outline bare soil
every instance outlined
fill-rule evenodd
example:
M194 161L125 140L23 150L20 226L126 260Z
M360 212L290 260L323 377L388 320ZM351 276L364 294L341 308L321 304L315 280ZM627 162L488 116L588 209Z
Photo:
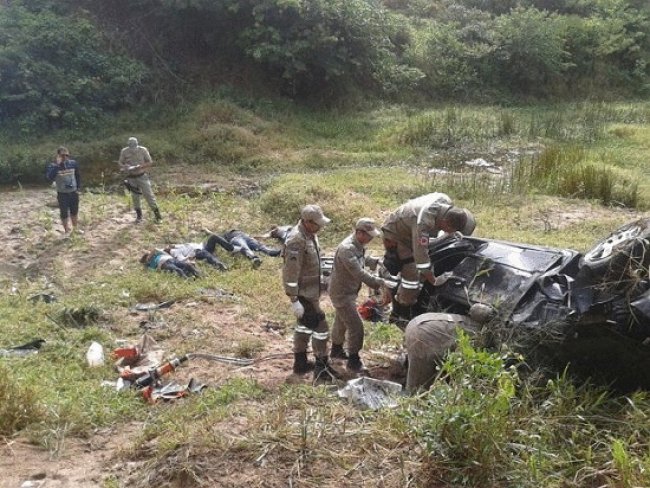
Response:
M0 239L5 243L0 271L9 289L13 282L25 276L41 280L53 275L52 267L56 261L57 276L72 279L100 266L123 267L132 265L134 251L122 245L126 236L136 238L137 230L133 223L133 216L124 202L117 197L84 227L84 250L81 256L67 244L60 229L54 191L50 188L0 192ZM255 317L245 316L236 300L214 298L177 303L156 313L157 325L165 330L157 334L161 346L167 351L173 351L182 344L192 343L207 350L215 349L236 355L243 339L262 345L263 350L255 352L256 357L270 357L244 368L200 360L192 361L173 378L180 383L194 377L210 385L218 385L235 377L253 378L266 389L276 390L286 383L309 382L309 377L299 378L291 374L291 345L288 324L276 323L261 310ZM20 438L5 441L0 447L0 488L56 487L94 488L103 486L107 476L128 480L130 468L113 455L128 442L129 435L141 427L133 423L96 432L90 439L66 438L54 453L35 446ZM560 228L576 220L598 218L603 209L586 204L554 214L552 223L540 215L537 225L552 225ZM238 467L224 465L221 486L252 486ZM224 186L219 181L209 182L199 189L179 176L174 180L189 193L200 193ZM119 317L126 327L136 331L145 316L124 310ZM371 364L374 377L389 378L395 375L386 361L378 360ZM264 482L257 482L254 486L285 486L280 479L273 480L272 469L259 474L270 477ZM182 329L173 326L175 314L183 314L184 322L191 321L195 327ZM255 184L243 180L238 183L243 194L253 194L259 189ZM228 424L224 429L230 430L234 427Z
M65 290L66 281L106 266L118 269L134 265L134 246L141 245L132 212L117 194L92 220L83 217L84 203L82 194L80 217L84 234L71 239L83 239L83 249L71 246L60 225L54 190L50 188L37 188L0 192L0 238L5 244L4 257L0 265L1 281L6 285L5 292L15 292L22 278L40 281L46 289ZM217 296L179 302L152 315L119 309L113 313L113 321L122 325L113 332L137 331L127 338L135 343L144 330L141 325L148 327L160 346L168 353L194 344L198 350L235 356L241 353L241 343L249 343L256 348L254 356L261 359L250 366L240 367L199 359L193 360L174 374L174 381L183 384L193 377L213 388L236 377L255 379L265 390L275 390L287 383L310 383L310 374L302 377L291 374L292 356L289 324L279 323L261 312L255 317L244 315L236 298ZM129 436L140 428L138 424L132 422L96 432L90 439L64 438L56 448L49 451L34 445L21 438L11 439L0 445L0 488L35 487L52 488L61 487L89 488L102 487L108 476L126 481L136 466L121 461L114 455L128 443ZM173 191L194 194L223 190L225 186L218 182L211 182L195 188L180 177L169 179L179 184ZM223 468L233 480L222 479L222 486L249 486L235 464ZM393 374L385 360L373 365L374 377L388 377ZM254 194L258 189L252 182L240 181L239 189L243 195ZM184 324L193 323L192 328L175 326L174 316L182 315ZM267 480L270 486L282 486L282 481ZM125 235L131 237L132 245L124 247ZM269 266L278 266L280 262L268 257ZM232 431L233 425L223 425L224 430ZM344 371L344 363L337 361L340 370ZM164 199L165 186L159 194Z

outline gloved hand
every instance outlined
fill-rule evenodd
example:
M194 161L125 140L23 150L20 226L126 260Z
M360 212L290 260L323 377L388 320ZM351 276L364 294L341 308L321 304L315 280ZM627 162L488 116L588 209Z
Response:
M383 284L386 288L390 289L394 289L398 287L398 283L394 281L385 279Z
M393 289L397 288L399 284L396 278L391 276L391 278L384 278L383 280L383 284L386 288Z
M297 300L293 302L292 301L291 306L292 310L296 318L298 319L302 318L305 312L304 306L300 303L301 302Z

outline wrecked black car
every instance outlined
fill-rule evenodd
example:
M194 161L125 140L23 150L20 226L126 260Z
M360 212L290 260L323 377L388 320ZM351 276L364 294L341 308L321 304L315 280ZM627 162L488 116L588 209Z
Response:
M429 252L436 276L443 276L435 287L427 282L422 289L417 304L411 312L412 316L427 312L445 312L465 314L474 303L489 304L497 315L485 325L492 345L507 344L524 355L528 364L544 369L551 367L555 372L567 369L572 374L607 384L620 390L650 389L650 282L648 271L650 260L650 219L642 219L625 225L600 242L587 253L471 237L456 238L432 244Z

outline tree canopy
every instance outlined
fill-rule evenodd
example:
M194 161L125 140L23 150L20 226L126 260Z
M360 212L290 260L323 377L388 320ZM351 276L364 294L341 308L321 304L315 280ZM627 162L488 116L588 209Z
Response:
M405 100L411 95L433 99L495 100L522 97L561 97L575 92L594 97L620 97L644 95L650 93L650 4L641 0L310 0L60 0L22 0L0 5L0 123L26 130L87 125L99 115L154 97L161 91L177 91L182 78L190 90L195 80L208 81L215 73L244 72L250 67L270 90L299 99L333 100L352 91L369 96L398 96Z

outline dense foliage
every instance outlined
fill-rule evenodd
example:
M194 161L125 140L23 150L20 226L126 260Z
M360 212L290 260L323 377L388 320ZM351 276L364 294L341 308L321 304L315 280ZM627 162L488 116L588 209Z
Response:
M23 131L30 131L34 129L75 128L87 126L106 110L118 109L134 102L146 75L146 68L140 63L121 55L109 53L93 23L82 18L71 18L47 11L31 12L19 6L0 9L0 124L12 123Z
M0 124L12 120L25 129L83 126L100 114L128 105L141 96L156 100L163 94L196 87L197 81L215 83L236 79L238 84L260 87L299 99L333 100L358 91L368 96L400 96L404 101L413 98L502 101L532 97L539 99L573 96L616 98L650 93L650 5L639 0L538 0L502 1L472 0L192 0L59 0L22 0L0 7ZM145 84L147 70L156 74Z

